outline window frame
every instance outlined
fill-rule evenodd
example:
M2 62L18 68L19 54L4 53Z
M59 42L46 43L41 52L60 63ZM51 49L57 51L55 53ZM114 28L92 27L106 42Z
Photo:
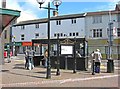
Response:
M93 29L93 33L92 31L93 36L91 37L96 38L102 38L103 36L102 31L104 31L100 28L101 29Z
M25 40L25 34L21 34L21 39L22 41Z
M94 24L102 23L102 15L94 15L96 16L92 16L93 25Z

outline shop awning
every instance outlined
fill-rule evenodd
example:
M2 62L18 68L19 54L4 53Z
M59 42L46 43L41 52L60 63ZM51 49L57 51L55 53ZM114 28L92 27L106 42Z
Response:
M0 8L0 35L5 28L6 27L14 20L20 16L20 11L8 9L2 8Z

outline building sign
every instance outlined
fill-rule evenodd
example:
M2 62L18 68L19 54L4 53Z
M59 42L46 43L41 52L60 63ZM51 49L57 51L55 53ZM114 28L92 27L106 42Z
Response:
M15 46L22 46L22 42L15 42Z
M32 46L32 42L22 42L22 46Z
M22 42L15 42L15 46L22 46ZM10 42L12 43L5 43L5 46L9 45L10 46L14 46L14 42Z
M63 45L61 47L61 54L64 55L73 54L73 46Z

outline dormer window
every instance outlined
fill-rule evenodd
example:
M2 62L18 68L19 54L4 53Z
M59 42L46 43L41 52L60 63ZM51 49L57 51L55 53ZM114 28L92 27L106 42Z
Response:
M35 28L39 28L39 24L35 24Z
M72 19L71 22L72 24L76 24L76 19Z
M21 29L25 29L25 26L23 25L22 24Z
M61 20L57 20L56 23L56 25L61 25Z

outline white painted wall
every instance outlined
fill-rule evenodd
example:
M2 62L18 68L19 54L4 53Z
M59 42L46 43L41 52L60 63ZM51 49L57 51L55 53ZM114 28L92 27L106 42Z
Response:
M25 29L21 29L21 26L12 27L12 36L13 34L16 38L15 37L15 42L25 42L30 41L32 41L30 40L35 38L35 33L39 33L39 36L43 38L46 36L47 32L46 33L47 25L46 23L41 23L43 24L39 24L40 28L35 28L35 24L27 25L25 25ZM25 36L25 40L23 41L21 39L21 34L24 34Z
M79 36L77 37L82 38L86 37L85 36L85 18L77 18L76 20L76 24L72 24L71 21L71 19L69 19L61 20L61 25L56 25L56 21L55 20L51 22L51 35L53 39L54 37L54 33L61 33L65 34L69 37L72 38L75 38L73 36L71 37L69 35L69 33L79 32Z
M77 22L76 24L71 24L71 19L61 20L61 25L56 25L56 20L52 20L51 23L50 28L51 34L51 38L54 38L54 33L61 33L66 34L69 38L69 34L71 31L71 33L75 32L79 32L79 36L77 37L82 38L86 37L85 36L85 18L77 18L76 21L77 19L76 23ZM15 37L15 42L23 42L32 41L30 40L35 38L35 33L39 33L40 37L38 38L47 38L47 23L41 23L40 25L39 23L39 28L35 28L35 24L27 25L25 25L25 29L21 29L21 26L12 27L12 36L13 34L16 38ZM23 41L21 41L21 34L25 34L25 40Z
M107 39L108 38L107 31L108 25L110 18L110 16L106 14L107 15L102 15L102 23L99 23L93 24L93 20L92 16L86 16L85 20L87 20L85 22L87 23L85 24L87 37L89 39ZM102 36L104 37L100 38L93 38L92 34L93 36L92 30L95 29L99 29L99 28L103 29L103 30L102 34L103 32ZM117 22L114 22L114 26L118 28L119 27L118 24L117 19L117 15L115 14L111 16L111 20L113 21L114 20ZM116 38L116 37L115 36L115 38Z

